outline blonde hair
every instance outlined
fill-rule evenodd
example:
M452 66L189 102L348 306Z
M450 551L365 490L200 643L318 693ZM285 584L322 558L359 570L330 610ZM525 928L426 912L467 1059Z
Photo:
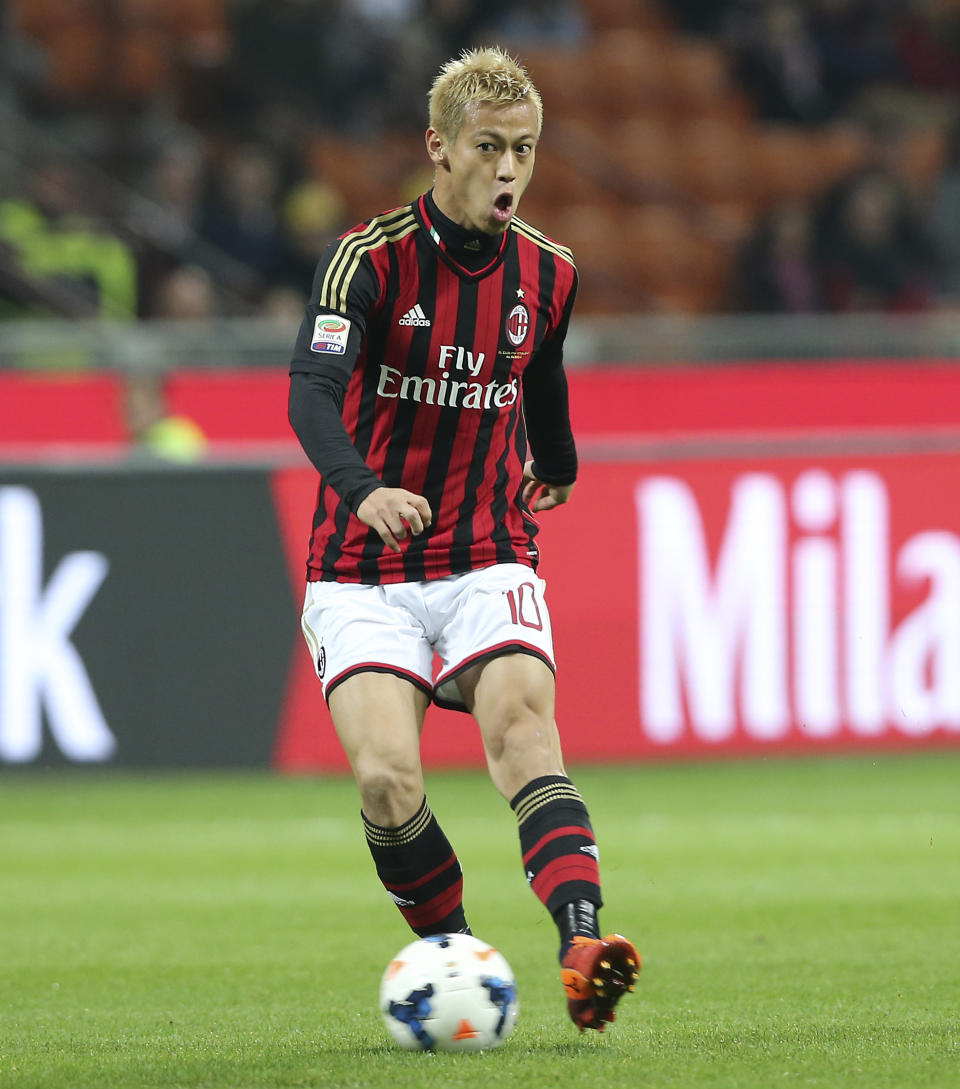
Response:
M501 104L526 101L532 103L536 110L538 135L542 124L542 103L540 95L523 66L499 47L464 49L459 57L444 64L434 81L428 96L430 126L448 139L454 141L464 121L466 108L472 102Z

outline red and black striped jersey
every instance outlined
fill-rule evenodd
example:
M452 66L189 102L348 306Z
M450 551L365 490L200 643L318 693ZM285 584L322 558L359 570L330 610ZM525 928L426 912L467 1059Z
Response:
M369 482L352 504L321 475L308 562L309 579L372 583L429 580L506 561L537 566L536 523L520 497L528 439L540 478L555 484L572 483L577 471L562 367L562 349L578 280L571 252L515 217L483 267L473 269L453 258L431 218L428 198L420 200L377 216L343 235L321 257L290 372L324 376L343 387L342 422ZM379 482L426 496L434 517L429 529L402 542L402 553L394 553L353 513L357 505ZM560 397L540 393L560 389Z

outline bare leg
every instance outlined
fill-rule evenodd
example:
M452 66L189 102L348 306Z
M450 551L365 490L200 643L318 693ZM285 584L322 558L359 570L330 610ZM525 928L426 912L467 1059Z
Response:
M366 839L381 882L411 928L420 936L468 930L462 904L463 880L459 860L426 801L419 747L420 734L428 701L427 695L408 681L391 674L364 672L347 679L331 693L329 702L334 723L360 789Z
M359 788L364 812L370 820L387 827L399 825L417 810L424 798L424 783L420 757L420 734L429 700L425 693L408 681L389 673L362 672L354 675L336 687L330 695L329 704L335 727Z

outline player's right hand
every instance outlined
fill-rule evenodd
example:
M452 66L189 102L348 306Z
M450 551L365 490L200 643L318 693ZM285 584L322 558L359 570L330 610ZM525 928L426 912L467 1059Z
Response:
M425 497L400 488L380 487L366 496L357 509L357 517L376 532L388 548L397 553L401 551L399 542L406 538L408 530L413 535L419 534L432 524L432 514L429 503Z

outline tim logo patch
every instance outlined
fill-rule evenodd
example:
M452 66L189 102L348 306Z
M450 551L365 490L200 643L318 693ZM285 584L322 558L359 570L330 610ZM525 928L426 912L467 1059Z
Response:
M319 353L345 354L350 327L350 320L328 315L320 315L316 318L311 345L311 351Z
M509 340L514 347L520 347L526 340L530 326L530 316L526 306L522 303L518 303L510 312L506 320L506 332Z

